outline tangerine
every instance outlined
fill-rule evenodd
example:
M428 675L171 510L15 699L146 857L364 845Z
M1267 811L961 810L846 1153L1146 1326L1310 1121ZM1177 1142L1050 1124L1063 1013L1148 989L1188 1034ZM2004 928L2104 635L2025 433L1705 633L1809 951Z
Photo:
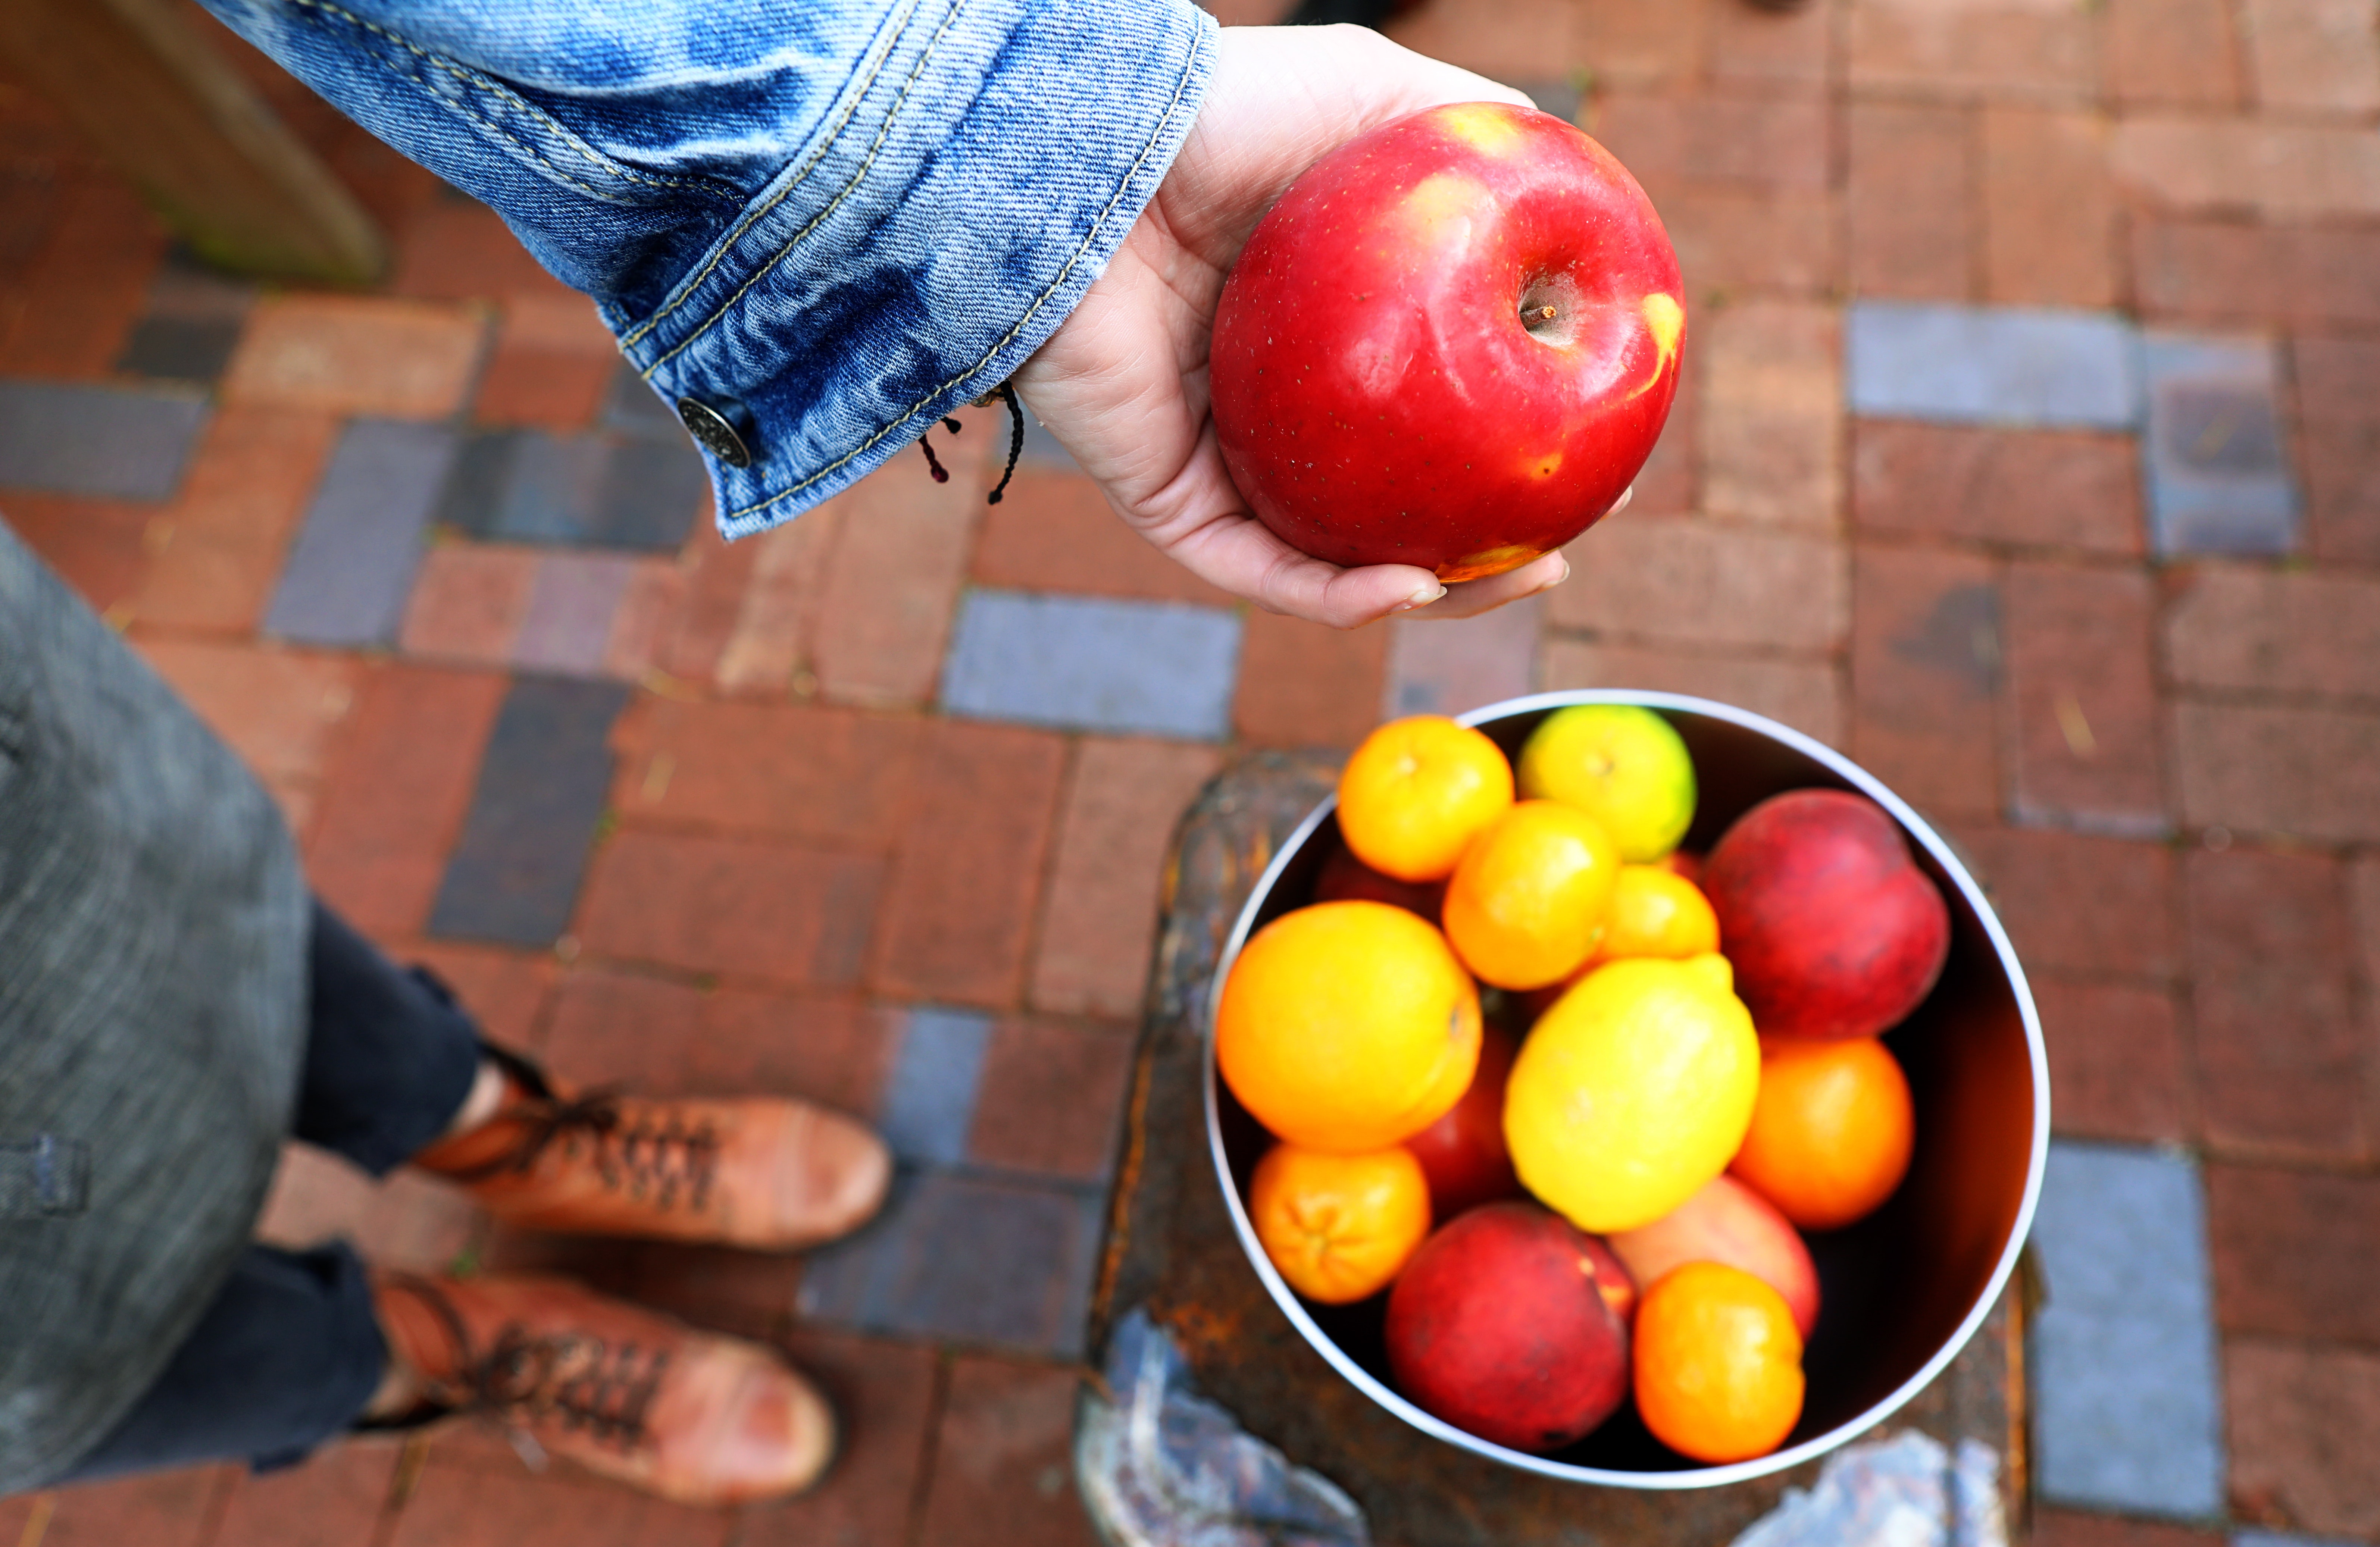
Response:
M1815 1039L1763 1037L1759 1088L1750 1128L1729 1170L1776 1205L1791 1223L1805 1229L1833 1229L1853 1223L1879 1207L1896 1190L1908 1169L1913 1148L1913 1102L1905 1075L1891 1053L1877 1038Z
M1483 829L1465 852L1448 886L1443 918L1448 937L1463 963L1483 982L1510 990L1529 990L1560 982L1583 964L1597 947L1620 866L1618 852L1597 820L1563 803L1526 800L1510 807Z
M1694 883L1664 864L1623 864L1616 877L1602 940L1594 957L1597 961L1641 957L1680 960L1719 950L1719 934L1716 912Z
M1338 789L1340 830L1350 850L1368 867L1399 880L1426 883L1450 876L1473 838L1513 803L1513 772L1502 751L1485 733L1439 716L1416 716L1391 721L1375 729L1355 750L1342 773Z
M1252 1176L1248 1202L1250 1220L1269 1259L1293 1288L1309 1299L1334 1305L1361 1300L1389 1287L1429 1233L1432 1211L1426 1176L1418 1160L1402 1145L1356 1154L1328 1154L1283 1142L1266 1154Z
M1317 903L1278 917L1249 939L1227 976L1216 1012L1216 1057L1225 1082L1243 1105L1274 1135L1309 1149L1354 1154L1395 1144L1432 1124L1459 1100L1473 1079L1479 1054L1482 1021L1476 986L1436 926L1400 907L1366 900Z
M1722 1465L1774 1452L1798 1422L1804 1393L1802 1340L1786 1302L1776 1289L1741 1268L1706 1261L1679 1265L1655 1282L1640 1299L1633 1332L1633 1389L1639 1413L1650 1432L1670 1447L1695 1460Z

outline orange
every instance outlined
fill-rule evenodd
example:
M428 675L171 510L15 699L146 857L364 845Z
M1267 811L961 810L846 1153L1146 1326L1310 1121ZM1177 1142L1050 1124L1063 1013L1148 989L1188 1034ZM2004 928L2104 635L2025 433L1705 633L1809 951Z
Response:
M1354 1154L1334 1154L1281 1143L1264 1156L1252 1177L1248 1203L1251 1221L1269 1259L1293 1288L1308 1299L1330 1305L1350 1303L1378 1293L1394 1279L1428 1233L1432 1215L1426 1177L1417 1159L1401 1145Z
M1375 729L1352 755L1340 778L1338 818L1342 838L1356 856L1374 870L1407 882L1431 882L1450 876L1472 838L1513 803L1513 774L1502 751L1483 733L1443 717L1421 716L1394 720Z
M1509 990L1529 990L1560 982L1579 967L1595 949L1621 866L1617 849L1595 817L1552 800L1518 802L1489 824L1466 850L1449 885L1443 916L1447 936L1464 964L1484 982Z
M1217 1008L1216 1053L1223 1079L1243 1105L1275 1136L1311 1149L1350 1154L1394 1145L1432 1124L1460 1099L1475 1074L1482 1029L1477 989L1437 927L1404 909L1367 900L1318 903L1276 918L1247 941L1227 978Z
M1803 1398L1803 1342L1784 1299L1774 1287L1743 1270L1718 1263L1695 1262L1675 1268L1654 1283L1640 1300L1633 1330L1633 1389L1639 1414L1655 1437L1686 1456L1713 1465L1767 1456L1783 1443L1798 1420Z
M1718 927L1715 911L1695 884L1662 863L1623 865L1616 877L1602 939L1593 958L1597 961L1644 957L1682 960L1719 950Z
M1776 1205L1792 1223L1805 1229L1835 1229L1864 1217L1890 1197L1908 1169L1913 1144L1913 1106L1907 1079L1890 1052L1874 1036L1834 1040L1764 1037L1758 1094L1750 1129L1729 1170Z

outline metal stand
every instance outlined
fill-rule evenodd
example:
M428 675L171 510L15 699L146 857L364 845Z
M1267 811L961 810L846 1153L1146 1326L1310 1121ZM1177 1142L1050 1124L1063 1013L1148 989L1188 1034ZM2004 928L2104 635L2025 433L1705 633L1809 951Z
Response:
M1597 1489L1540 1478L1481 1459L1425 1436L1378 1408L1328 1367L1269 1300L1234 1239L1207 1151L1201 1101L1201 1011L1220 948L1244 900L1288 833L1331 787L1333 769L1316 760L1259 754L1218 775L1184 818L1167 872L1163 926L1138 1053L1123 1164L1093 1306L1090 1347L1099 1363L1116 1321L1137 1306L1169 1332L1188 1360L1198 1389L1234 1413L1245 1429L1354 1495L1380 1547L1719 1547L1776 1505L1786 1487L1809 1487L1818 1463L1735 1487L1670 1493ZM1953 1448L1963 1439L1978 1440L2000 1455L2003 1498L2012 1541L2025 1540L2026 1459L2021 1326L2012 1291L1946 1372L1880 1431L1921 1430Z

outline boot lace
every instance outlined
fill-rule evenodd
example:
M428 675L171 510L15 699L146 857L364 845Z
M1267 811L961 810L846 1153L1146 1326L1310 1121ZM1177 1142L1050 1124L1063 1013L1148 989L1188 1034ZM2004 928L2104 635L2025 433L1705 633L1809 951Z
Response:
M475 1351L461 1316L433 1283L410 1275L392 1275L392 1281L427 1305L443 1323L454 1349L455 1372L425 1381L430 1401L449 1411L490 1414L516 1426L549 1420L624 1450L635 1450L649 1439L647 1414L670 1365L671 1351L577 1332L533 1335L520 1323L506 1323L485 1353Z
M624 1106L617 1092L600 1089L575 1098L535 1097L503 1113L500 1118L520 1125L521 1138L508 1154L453 1175L456 1181L470 1182L505 1173L527 1174L555 1143L573 1158L588 1146L594 1170L606 1187L666 1212L684 1203L698 1214L708 1206L722 1142L716 1130L707 1123L687 1121L669 1105Z

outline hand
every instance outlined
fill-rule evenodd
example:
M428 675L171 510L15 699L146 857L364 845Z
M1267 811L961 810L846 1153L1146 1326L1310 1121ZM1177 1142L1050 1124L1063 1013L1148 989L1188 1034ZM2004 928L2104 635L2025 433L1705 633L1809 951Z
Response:
M1427 569L1403 564L1348 569L1297 552L1254 518L1224 466L1209 412L1208 365L1214 314L1225 275L1259 220L1298 175L1335 147L1387 121L1440 103L1486 100L1527 104L1512 89L1409 52L1362 28L1224 28L1210 91L1179 156L1102 277L1014 379L1022 396L1139 534L1206 580L1268 610L1348 629L1399 611L1414 617L1465 617L1549 587L1569 574L1558 551L1501 575L1444 587Z

